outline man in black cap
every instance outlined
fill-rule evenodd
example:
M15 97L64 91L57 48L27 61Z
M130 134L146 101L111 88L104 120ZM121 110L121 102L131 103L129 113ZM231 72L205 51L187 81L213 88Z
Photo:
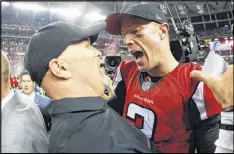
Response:
M157 152L154 143L150 149L150 143L147 137L140 131L133 126L129 124L124 120L114 111L109 107L101 97L104 91L103 77L101 74L100 69L101 53L90 45L96 40L98 32L106 28L106 22L101 22L89 27L83 28L71 24L66 22L57 22L48 25L42 28L35 33L30 40L27 50L25 58L26 67L34 81L43 88L48 95L53 100L48 107L48 112L52 118L52 124L49 142L49 152L56 153L110 152Z
M217 102L212 93L207 86L195 79L190 79L190 72L193 70L201 70L201 66L197 64L191 63L180 64L173 56L170 49L169 28L165 15L153 5L143 2L131 5L122 13L116 13L112 14L107 17L107 31L112 34L124 36L124 42L127 46L129 52L135 59L131 61L123 61L117 70L113 86L117 95L106 102L114 109L148 136L157 146L160 152L172 152L183 153L194 152L195 145L198 152L215 152L215 147L214 143L218 137L219 125L220 119L221 105ZM191 132L193 127L194 133Z

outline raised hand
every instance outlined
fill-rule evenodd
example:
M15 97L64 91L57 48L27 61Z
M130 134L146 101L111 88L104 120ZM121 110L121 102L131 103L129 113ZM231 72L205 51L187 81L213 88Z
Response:
M217 77L215 77L211 76L204 72L195 70L191 72L190 76L193 78L197 79L200 81L202 81L210 88L218 102L222 105L222 109L223 108L234 105L233 104L233 65L229 65L227 71L222 74L221 76Z

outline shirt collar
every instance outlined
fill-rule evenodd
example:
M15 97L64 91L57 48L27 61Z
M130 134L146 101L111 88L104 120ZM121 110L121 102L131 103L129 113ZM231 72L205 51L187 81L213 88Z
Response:
M2 100L1 105L1 109L3 109L6 104L13 96L14 95L14 91L12 89L9 94L4 98Z
M105 101L100 97L81 97L77 98L66 98L59 100L55 100L51 101L51 102L48 106L48 113L51 115L57 114L74 112L81 111L91 111L100 110L104 108L105 106Z
M34 91L29 95L28 95L30 98L34 100L35 96L35 92Z

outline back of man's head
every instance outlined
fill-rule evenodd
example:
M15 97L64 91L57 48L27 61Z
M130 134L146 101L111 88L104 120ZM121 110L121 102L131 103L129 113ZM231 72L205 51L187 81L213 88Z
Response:
M6 86L6 88L9 84L10 70L10 66L9 61L7 57L3 51L1 51L1 67L2 65L1 72L1 84Z

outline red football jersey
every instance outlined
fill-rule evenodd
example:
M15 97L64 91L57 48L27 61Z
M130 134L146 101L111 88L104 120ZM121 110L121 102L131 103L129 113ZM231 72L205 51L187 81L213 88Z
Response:
M201 66L193 63L188 63L180 65L171 72L162 78L162 80L154 87L148 90L143 90L145 89L144 85L140 83L140 74L134 61L123 61L120 66L115 77L113 86L115 88L120 81L123 80L125 84L126 92L123 114L122 116L137 127L145 134L152 139L161 152L166 152L189 153L189 142L191 131L188 115L188 100L194 97L194 100L200 113L201 120L204 120L212 116L219 114L221 110L220 104L218 104L213 95L207 87L190 77L190 72L193 70L200 70Z

